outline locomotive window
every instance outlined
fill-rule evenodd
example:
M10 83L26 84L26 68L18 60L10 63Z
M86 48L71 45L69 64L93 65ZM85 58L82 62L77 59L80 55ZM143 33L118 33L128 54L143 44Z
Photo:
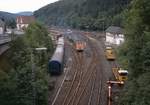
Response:
M119 75L123 76L127 76L128 73L119 73Z

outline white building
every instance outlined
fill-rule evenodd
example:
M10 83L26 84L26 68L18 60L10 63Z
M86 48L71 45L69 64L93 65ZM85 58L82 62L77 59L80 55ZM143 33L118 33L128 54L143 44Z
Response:
M17 29L20 30L24 30L24 28L27 28L29 24L35 21L35 18L32 16L17 16L16 20L17 24Z
M0 35L4 34L4 28L5 24L0 18Z
M112 44L115 45L119 45L123 43L124 41L124 36L122 28L114 26L111 26L107 28L106 33L106 44L110 44L108 45Z

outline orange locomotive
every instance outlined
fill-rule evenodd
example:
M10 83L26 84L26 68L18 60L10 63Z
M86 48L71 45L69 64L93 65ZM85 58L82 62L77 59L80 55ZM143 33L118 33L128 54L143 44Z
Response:
M75 47L76 51L81 52L85 49L86 45L87 44L83 41L76 41L75 43Z

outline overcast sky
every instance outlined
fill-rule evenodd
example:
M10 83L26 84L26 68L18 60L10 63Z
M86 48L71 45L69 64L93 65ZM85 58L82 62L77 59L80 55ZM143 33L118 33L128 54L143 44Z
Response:
M23 11L34 11L50 3L52 3L56 1L59 1L57 0L0 0L0 11L4 11L8 12L15 13Z

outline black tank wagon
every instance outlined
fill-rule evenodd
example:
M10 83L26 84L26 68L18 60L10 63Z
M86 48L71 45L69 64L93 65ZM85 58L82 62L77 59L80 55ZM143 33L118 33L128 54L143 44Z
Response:
M48 63L49 68L49 72L52 74L61 74L63 70L63 63L64 49L64 38L62 37L61 36L58 40L56 49L51 59L49 61L49 65Z

